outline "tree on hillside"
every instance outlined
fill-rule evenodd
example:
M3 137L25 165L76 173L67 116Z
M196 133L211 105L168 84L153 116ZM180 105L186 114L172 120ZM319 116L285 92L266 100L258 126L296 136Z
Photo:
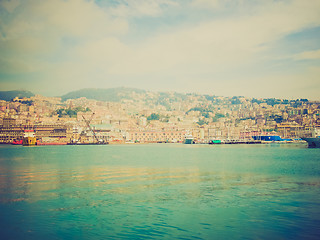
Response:
M147 120L159 120L160 119L160 115L155 113L152 113L151 115L147 117Z

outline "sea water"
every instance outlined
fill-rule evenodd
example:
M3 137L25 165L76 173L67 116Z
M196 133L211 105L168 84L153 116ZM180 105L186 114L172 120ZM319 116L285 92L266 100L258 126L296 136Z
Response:
M305 144L228 145L141 144L121 145L73 146L39 146L29 147L0 145L0 239L195 239L320 239L320 149L308 149Z

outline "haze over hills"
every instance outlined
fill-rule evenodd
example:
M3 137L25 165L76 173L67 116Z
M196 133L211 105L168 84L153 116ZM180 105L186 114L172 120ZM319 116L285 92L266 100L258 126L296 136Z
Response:
M19 90L15 90L11 91L0 91L0 100L10 101L16 97L23 98L25 97L28 98L35 95L35 94L29 91Z
M143 94L147 92L144 90L132 88L118 87L120 88L97 89L99 88L89 88L73 91L61 96L62 101L69 99L75 99L83 97L94 100L101 101L118 102L122 99L130 99L133 94ZM16 97L22 98L26 97L27 98L34 96L35 94L29 91L19 90L14 90L10 91L0 91L0 100L10 101Z
M144 99L145 102L151 102L159 104L164 105L166 101L177 102L182 101L186 99L187 94L172 92L156 92L148 91L140 89L132 88L120 87L118 88L100 89L96 89L92 88L82 89L68 93L62 96L61 95L62 101L69 99L74 99L78 98L83 97L90 99L101 101L115 102L119 102L124 99L131 100L137 100L137 98Z
M173 102L179 102L183 101L188 98L188 95L195 95L200 96L204 99L210 100L218 103L217 96L213 95L190 93L164 92L154 92L135 88L120 87L116 88L109 88L105 89L101 88L89 88L81 89L73 91L61 96L62 101L66 101L68 99L75 99L83 97L90 99L99 101L112 102L119 102L124 99L131 100L135 100L138 98L143 99L147 103L154 103L162 105L167 105ZM14 90L12 91L0 91L0 100L10 101L16 97L22 98L24 97L28 98L35 95L35 94L29 91ZM272 98L264 98L263 102L268 102L276 100L277 102L284 100ZM238 97L240 96L229 97L234 103ZM308 101L307 99L303 99L304 101ZM254 97L252 101L255 101Z
M110 88L106 89L90 88L82 89L70 92L62 96L61 95L62 101L64 101L68 99L74 99L82 97L86 97L87 99L91 99L101 101L118 102L122 99L130 98L129 96L132 94L137 94L146 93L146 91L144 90L132 88L118 87L120 88Z

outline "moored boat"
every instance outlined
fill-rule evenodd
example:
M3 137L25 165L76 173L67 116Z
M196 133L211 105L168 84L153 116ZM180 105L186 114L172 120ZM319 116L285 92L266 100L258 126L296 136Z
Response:
M39 146L54 145L67 145L67 142L37 142L36 145Z
M68 142L67 145L106 145L110 143L107 142Z
M195 142L193 136L189 135L187 135L184 142L186 144L194 144Z
M20 140L15 139L10 143L13 145L22 145L23 143L23 139L18 139Z
M302 140L306 141L308 143L308 147L311 148L320 148L320 137L312 137L310 138L302 138Z
M308 147L311 148L320 148L320 129L318 128L313 128L311 131L311 132L310 136L301 138L303 140L307 142L308 143Z
M252 136L253 140L260 141L266 141L270 142L279 141L283 141L285 140L280 137L281 136L275 135L259 135L255 136Z
M24 135L22 144L24 145L22 146L31 146L36 145L36 138L34 134L34 130L29 129L25 129L27 130L24 130Z

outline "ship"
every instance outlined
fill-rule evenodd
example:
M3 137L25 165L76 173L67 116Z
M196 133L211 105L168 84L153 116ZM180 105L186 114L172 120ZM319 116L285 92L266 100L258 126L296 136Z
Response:
M316 137L304 138L301 139L305 141L308 143L308 147L311 148L320 148L320 136Z
M187 144L194 144L195 143L194 139L192 135L186 135L184 143Z
M36 138L34 134L34 130L29 129L25 129L24 131L24 135L22 145L25 146L31 146L36 145Z
M10 143L13 145L22 145L23 143L23 139L18 139L20 140L15 139Z
M39 140L36 144L37 146L41 146L54 145L67 145L67 142L39 142Z
M277 141L281 142L279 141L283 141L285 140L280 137L281 136L275 135L259 135L255 136L252 136L252 139L255 140L265 141L270 142L268 141L272 142Z
M104 142L98 141L100 142L68 142L67 145L106 145L110 143L108 142Z
M307 142L308 143L308 147L311 148L320 148L320 129L314 128L313 128L311 132L311 136L309 137L302 137L301 139Z
M209 142L207 143L212 144L222 144L222 141L220 140L209 140Z

